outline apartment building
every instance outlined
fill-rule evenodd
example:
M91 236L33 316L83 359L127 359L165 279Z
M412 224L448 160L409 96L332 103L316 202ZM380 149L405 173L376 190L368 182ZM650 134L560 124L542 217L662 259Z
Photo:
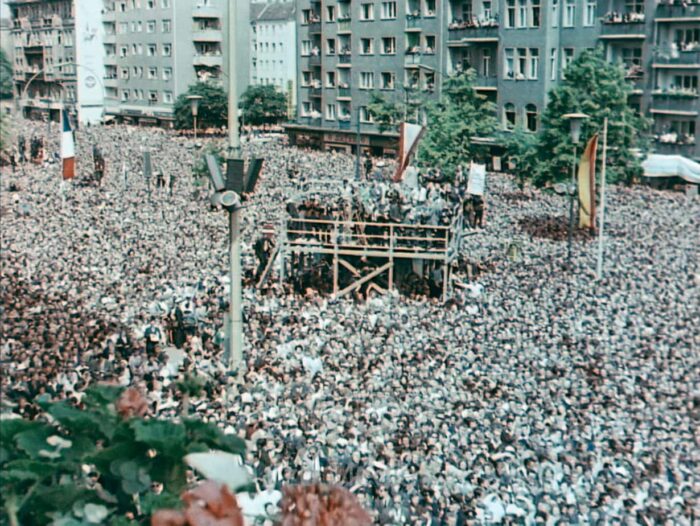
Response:
M292 2L251 3L251 32L250 55L251 60L250 75L250 85L272 85L287 94L289 105L289 114L292 115L296 104L297 53L296 46L296 5Z
M59 119L62 107L68 109L80 123L95 123L101 120L104 109L103 84L104 66L102 52L102 29L99 22L101 14L99 2L87 0L12 0L7 2L11 15L11 27L10 32L13 48L13 79L15 86L18 108L25 117Z
M197 82L210 82L227 87L228 62L225 58L229 35L226 30L228 17L227 8L229 3L224 0L105 0L102 21L104 27L105 83L106 114L121 121L149 125L172 126L174 102L179 95L186 92L189 86ZM237 38L238 70L235 74L241 91L247 86L248 73L249 4L239 1L239 27L233 34Z
M409 97L414 89L438 97L441 77L472 67L476 73L476 89L496 103L502 127L509 129L519 126L537 133L549 91L564 78L566 68L583 50L602 45L609 60L623 64L634 91L629 104L654 120L654 149L660 153L681 154L691 158L700 158L700 147L695 140L699 112L698 77L700 70L700 6L697 2L641 0L447 0L442 7L427 0L412 0L345 3L332 0L307 1L298 15L299 33L299 123L289 127L291 141L330 149L343 142L349 150L356 144L356 120L359 112L360 136L364 148L390 152L392 147L380 148L380 144L390 144L391 135L378 136L364 108L372 90L380 90L389 97Z

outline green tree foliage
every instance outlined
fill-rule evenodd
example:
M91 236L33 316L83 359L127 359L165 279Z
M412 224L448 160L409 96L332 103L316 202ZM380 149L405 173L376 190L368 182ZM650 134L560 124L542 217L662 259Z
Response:
M497 142L503 144L506 152L504 160L511 168L518 179L518 183L521 190L524 188L525 180L528 176L528 170L536 160L536 151L537 137L534 133L527 131L521 126L517 126L511 131L503 131L497 134Z
M4 50L0 50L0 99L5 99L12 98L13 94L13 71L12 66Z
M215 450L244 455L245 444L240 438L225 434L214 425L186 417L178 422L139 417L147 410L147 402L138 395L125 407L124 396L117 402L121 389L113 386L100 386L89 389L83 399L84 409L79 409L64 402L41 403L51 420L1 419L0 424L0 491L3 506L0 510L0 524L128 525L147 524L153 511L168 507L179 507L178 497L187 484L187 467L182 458L187 454ZM163 486L162 492L153 491L152 483Z
M286 119L287 115L287 103L286 94L277 90L274 86L268 85L253 85L248 87L242 96L240 105L243 112L244 123L253 125L274 124Z
M425 104L425 97L420 96L419 92L407 90L403 100L389 98L380 93L372 92L370 102L367 107L379 129L380 132L393 131L397 131L398 125L402 122L417 123L418 109Z
M528 171L533 174L533 182L539 186L567 179L571 174L573 146L570 136L570 122L561 117L565 114L581 112L590 116L584 123L577 155L581 153L589 137L602 131L604 116L609 118L608 145L608 180L613 181L630 181L641 173L640 159L637 154L648 149L646 134L649 127L649 121L636 114L627 102L632 88L625 79L622 67L606 61L602 48L584 51L566 70L566 78L561 85L550 92L548 104L542 120L542 131L536 144L536 155L530 157Z
M429 103L426 108L427 128L418 150L418 159L421 164L430 167L439 167L449 176L453 175L457 167L473 160L478 160L486 155L486 150L481 146L473 144L472 138L490 136L496 128L495 106L484 97L476 92L473 87L474 70L469 71L445 79L442 86L442 93L439 101Z
M199 104L198 115L198 128L219 128L227 124L227 97L222 88L212 84L204 83L197 83L190 86L186 92L178 97L174 105L175 125L177 129L193 129L193 119L190 100L187 99L188 96L199 96L203 97Z

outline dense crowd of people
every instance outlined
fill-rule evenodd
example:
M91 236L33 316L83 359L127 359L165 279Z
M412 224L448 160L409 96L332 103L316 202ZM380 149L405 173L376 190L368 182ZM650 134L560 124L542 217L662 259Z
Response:
M700 284L697 229L700 202L679 194L642 188L609 187L605 277L594 279L595 243L586 235L575 236L573 267L565 271L566 198L530 189L522 192L508 175L489 175L489 221L466 242L464 258L483 271L456 276L453 295L446 304L425 296L407 297L391 292L364 300L331 298L311 289L296 294L289 285L271 279L261 290L244 289L246 371L239 386L222 359L223 315L227 307L227 222L224 214L210 210L205 188L190 173L204 145L165 131L116 126L83 128L77 132L78 179L92 175L92 146L99 146L106 167L100 186L61 182L60 163L20 163L14 172L3 167L0 207L3 220L1 299L2 410L31 418L41 413L35 399L41 395L80 403L85 388L101 380L136 386L147 395L152 416L177 417L185 404L175 380L189 374L207 378L205 392L190 402L194 414L248 440L247 462L261 491L280 488L285 482L320 481L339 483L360 497L377 524L696 524L700 519L700 339L697 327ZM243 211L243 267L248 286L258 267L254 247L265 224L279 224L289 201L306 182L353 180L353 159L345 155L288 148L280 138L245 143L244 153L266 157L260 186ZM141 166L144 150L150 151L154 168L169 185L145 180ZM26 135L43 136L45 124L22 123ZM57 152L59 133L54 123L46 148ZM520 246L519 258L509 258L508 246Z

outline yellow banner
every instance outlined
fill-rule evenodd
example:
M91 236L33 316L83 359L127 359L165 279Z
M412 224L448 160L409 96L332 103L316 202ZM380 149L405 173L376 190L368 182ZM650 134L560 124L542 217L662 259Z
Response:
M595 230L595 173L596 153L598 138L597 133L589 141L580 160L578 171L579 215L579 227Z

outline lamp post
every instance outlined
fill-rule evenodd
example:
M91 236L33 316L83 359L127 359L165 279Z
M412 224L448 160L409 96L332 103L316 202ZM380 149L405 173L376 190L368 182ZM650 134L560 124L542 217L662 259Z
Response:
M199 105L203 97L198 95L191 95L186 97L190 102L191 107L191 111L193 118L193 122L194 138L196 142L197 136L197 121Z
M570 113L562 116L562 118L569 120L570 126L570 132L573 145L572 175L570 184L567 189L569 196L569 220L567 250L567 267L571 269L572 246L574 223L574 199L577 187L576 182L576 166L577 146L579 142L581 133L581 128L584 120L588 118L588 115L581 113Z
M357 117L356 130L356 148L355 171L355 180L358 181L361 179L361 121L360 119L361 115L360 111L362 109L358 105L356 119Z

